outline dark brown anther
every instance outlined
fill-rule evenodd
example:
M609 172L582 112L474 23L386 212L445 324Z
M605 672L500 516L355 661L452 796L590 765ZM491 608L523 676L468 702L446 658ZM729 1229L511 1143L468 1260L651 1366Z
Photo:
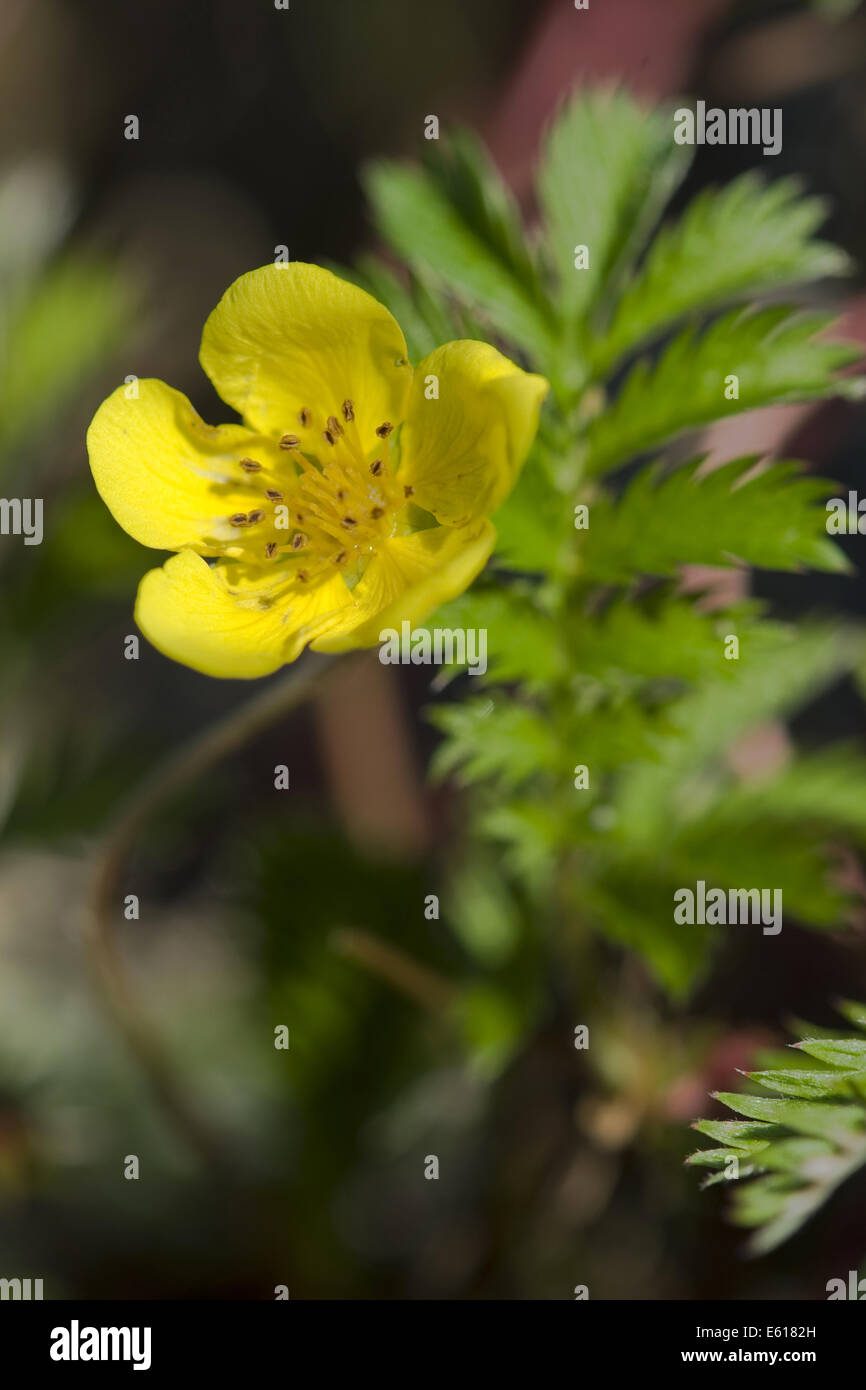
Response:
M250 525L254 525L264 520L265 515L264 511L258 509L248 513L247 522Z
M325 430L322 437L327 443L333 446L335 443L335 437L330 430Z
M388 422L385 422L377 427L375 432L378 437L383 439L388 437L392 432L394 427L392 423Z
M343 427L342 426L334 415L328 416L328 418L326 423L330 432L336 437L338 437L344 433Z
M265 497L270 501L276 503L283 501L283 494L275 489L269 488L265 490Z
M373 476L379 476L382 474L384 465L382 459L375 459L370 465L370 471Z
M298 415L299 423L305 428L309 428L312 420L311 412L306 408L302 408Z
M299 523L303 523L305 519L305 515L297 511L296 515L296 519Z
M410 498L414 495L415 489L410 485L404 485L403 492L406 499Z
M373 520L379 520L385 514L385 509L380 506L375 506L370 510L370 515Z
M334 563L338 565L342 565L346 562L347 558L347 552L344 550L337 554L334 558Z
M255 473L261 471L262 467L261 463L251 458L245 458L240 461L240 468L249 473Z
M309 573L305 570L298 570L297 575L297 579L302 582L306 583L309 579Z
M355 528L357 525L357 520L349 515L342 518L341 523L343 527L350 530Z
M278 546L276 542L269 542L265 547L265 555L270 559L278 552Z
M355 419L353 402L349 399L345 399L342 405L342 412L344 420L348 423Z
M302 549L307 545L308 538L303 532L298 532L293 536L291 543L291 547L293 551L298 551Z
M296 435L289 433L282 436L279 442L280 449L291 450L298 448L300 444L300 438Z
M241 528L246 526L249 520L247 514L243 513L236 513L229 517L229 524L236 528Z
M344 489L341 488L336 491L337 500L343 501L346 495Z

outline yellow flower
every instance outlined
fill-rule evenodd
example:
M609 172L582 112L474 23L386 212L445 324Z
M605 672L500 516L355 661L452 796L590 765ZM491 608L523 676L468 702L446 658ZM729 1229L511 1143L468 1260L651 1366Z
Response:
M208 427L184 395L155 379L119 387L97 411L87 435L90 463L98 490L119 524L143 545L178 552L140 581L135 620L162 653L215 677L259 677L295 659L306 645L326 652L376 644L381 629L420 620L470 584L488 559L496 535L488 517L510 492L534 436L547 382L524 372L488 344L454 341L434 350L413 372L401 330L391 314L371 296L320 267L296 262L246 273L231 286L205 324L199 360L219 393L245 423Z

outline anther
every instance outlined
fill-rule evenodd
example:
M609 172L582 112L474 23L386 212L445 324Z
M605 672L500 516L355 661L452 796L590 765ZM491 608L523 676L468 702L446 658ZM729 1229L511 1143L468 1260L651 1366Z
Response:
M326 423L330 432L336 436L343 435L344 431L342 426L334 415L328 416L328 418Z
M378 437L384 439L388 437L392 432L394 427L392 423L388 422L385 422L377 427L375 432Z
M342 565L346 562L347 558L347 552L344 550L338 553L334 558L334 563L338 565Z
M283 501L283 494L275 489L269 488L265 490L265 497L270 501L276 503Z
M244 513L237 513L229 517L229 524L236 528L242 528L248 524L248 516Z
M298 417L299 422L304 428L308 428L310 426L312 419L311 412L305 407L300 410Z
M268 558L272 558L277 553L278 547L277 542L268 542L265 547L265 554Z
M249 458L245 458L240 461L240 466L246 473L255 473L261 471L262 464L253 459Z
M305 570L299 570L297 573L297 579L302 582L306 583L309 578L309 573Z
M355 528L358 524L356 519L350 516L344 516L341 523L343 527L350 530Z
M307 545L308 538L303 532L299 532L292 538L291 545L292 551L298 551L302 549Z
M370 512L371 519L378 520L386 513L384 508L380 506L374 506Z
M333 446L335 443L335 437L333 433L327 428L323 433L323 437L325 441L329 444Z
M258 509L249 513L247 519L247 524L254 525L264 520L265 515L264 511Z
M373 461L370 465L370 471L373 476L380 476L383 471L383 461L381 458Z
M298 448L301 442L298 436L289 433L282 436L279 442L281 449L290 450Z
M413 486L409 485L404 485L403 491L404 497L408 499L414 495L415 490Z
M355 419L353 402L349 399L345 399L342 405L342 412L344 420L348 423Z

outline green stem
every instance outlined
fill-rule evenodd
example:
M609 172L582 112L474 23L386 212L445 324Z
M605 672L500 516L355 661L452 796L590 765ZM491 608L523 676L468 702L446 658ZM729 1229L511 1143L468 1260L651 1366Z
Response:
M144 780L117 815L110 834L98 854L84 937L93 973L108 1012L149 1081L162 1110L186 1144L211 1168L227 1170L232 1166L225 1139L199 1111L178 1074L173 1059L137 997L119 949L116 930L122 896L122 876L140 832L155 811L192 780L235 751L276 720L289 714L317 693L334 668L336 657L310 657L300 666L212 725L182 748L175 750Z

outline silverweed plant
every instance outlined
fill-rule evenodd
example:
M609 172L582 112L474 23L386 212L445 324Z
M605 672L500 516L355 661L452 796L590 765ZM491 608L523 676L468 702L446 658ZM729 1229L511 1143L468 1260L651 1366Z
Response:
M701 194L674 216L665 210L686 176L691 151L674 143L672 112L644 110L619 91L581 93L561 110L547 135L536 167L535 208L526 222L482 147L466 132L430 144L425 166L378 162L365 176L376 228L389 253L337 271L343 326L317 346L315 394L298 359L272 385L293 417L270 411L255 334L266 331L268 362L281 360L272 292L311 270L272 267L228 333L228 319L246 293L236 286L206 331L204 365L258 438L229 425L234 473L221 532L190 529L215 510L197 494L183 513L162 502L157 529L141 460L163 471L158 431L138 441L135 461L124 452L140 402L109 401L90 430L94 474L116 517L142 541L181 553L143 581L140 624L169 655L215 674L259 675L298 655L306 640L326 649L373 643L405 614L417 626L487 631L488 670L464 683L457 665L437 676L430 718L441 734L432 771L463 786L463 832L444 869L443 913L472 963L472 983L454 994L467 1048L493 1076L517 1050L562 979L591 1010L610 962L637 956L661 995L682 1001L710 967L719 929L675 920L674 893L699 880L721 891L768 884L783 895L786 919L817 930L845 925L852 898L834 870L837 847L866 841L866 760L860 748L797 749L757 777L741 778L730 755L740 738L769 721L786 722L817 694L863 666L864 633L822 618L780 623L755 600L710 601L683 586L684 566L845 572L848 561L827 532L825 502L833 488L795 460L745 455L708 468L697 434L718 421L766 406L862 395L857 348L828 333L833 315L802 306L849 267L845 256L817 236L826 209L791 180L745 176ZM340 617L316 608L318 628L286 627L267 562L298 575L308 544L320 563L344 554L336 500L363 464L368 508L370 469L381 457L375 431L404 418L362 371L351 392L327 365L349 337L368 341L373 300L391 375L416 361L415 394L436 377L440 393L417 398L395 438L386 508L413 501L405 527L424 551L424 603L405 598L418 574L365 601L365 564L340 583ZM778 1239L852 1166L846 1140L865 1131L862 1108L852 1102L842 1122L835 1087L861 1084L836 1074L813 1102L737 1100L748 1121L701 1126L727 1146L695 1161L719 1165L746 1152L771 1170L760 1213ZM452 343L473 344L520 410L485 415L488 392L455 412L437 354ZM437 423L427 499L398 495L412 448L411 421ZM316 503L315 528L295 516L285 556L271 517L289 487ZM201 457L226 450L159 392L160 420L182 425ZM474 549L455 577L447 538L439 561L432 539L455 526ZM343 435L363 408L366 433L353 464ZM362 289L363 331L352 325L346 277ZM322 416L310 458L300 442L314 409ZM200 493L215 477L203 464L194 478ZM235 637L243 644L243 662L225 659ZM381 326L400 323L407 350ZM477 473L477 493L467 508L467 480ZM490 471L491 434L502 441ZM327 475L336 440L344 453Z

